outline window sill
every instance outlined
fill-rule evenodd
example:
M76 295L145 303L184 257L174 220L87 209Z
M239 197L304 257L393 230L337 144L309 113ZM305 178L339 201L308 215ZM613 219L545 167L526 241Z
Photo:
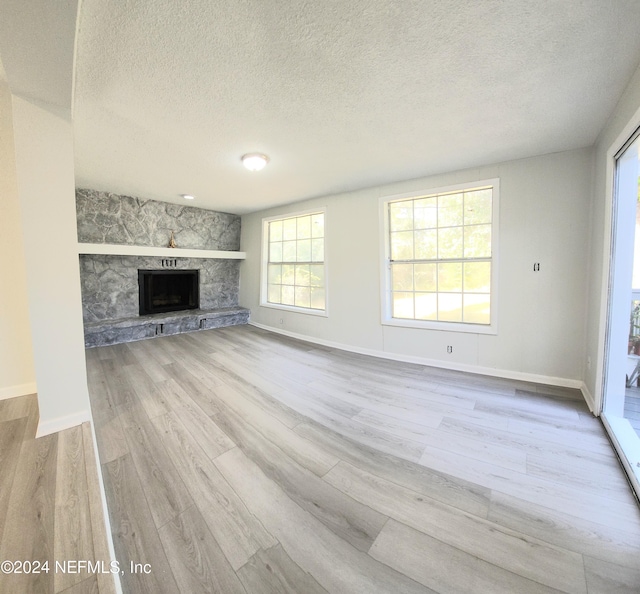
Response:
M426 321L402 319L388 318L382 320L382 325L417 329L467 333L493 335L497 335L497 329L496 325L487 325L447 322Z
M310 315L320 317L328 317L328 313L326 309L324 310L309 309L292 306L268 303L260 303L260 307L262 307L279 310Z

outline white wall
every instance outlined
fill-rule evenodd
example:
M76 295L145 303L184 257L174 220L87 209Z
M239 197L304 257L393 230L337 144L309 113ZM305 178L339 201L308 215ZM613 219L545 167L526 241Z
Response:
M0 399L37 392L27 303L27 293L22 225L17 185L13 135L11 95L0 66L0 219L2 223L0 229L0 275L2 290L0 290Z
M76 226L72 127L69 111L35 103L13 95L13 112L16 164L25 251L28 308L30 319L40 415L39 436L90 419L85 363Z
M609 240L612 178L612 163L606 154L628 126L640 108L640 68L637 68L626 89L602 130L595 145L594 156L594 176L592 197L590 233L591 241L589 253L590 271L588 282L588 306L586 324L587 357L591 360L591 366L585 370L585 382L588 392L598 407L601 395L605 321L606 294L608 283Z
M241 267L240 304L251 309L251 320L262 325L362 350L367 349L389 355L433 361L443 366L578 386L583 374L586 301L588 232L592 152L589 148L499 164L317 199L247 215L242 218L242 249L248 257ZM380 319L380 268L379 197L500 177L500 227L498 336L381 326ZM324 318L258 306L261 251L261 221L263 217L284 214L320 206L327 206L326 242L329 282L329 318ZM533 273L533 262L540 262L540 272ZM446 345L453 345L453 354L447 354Z

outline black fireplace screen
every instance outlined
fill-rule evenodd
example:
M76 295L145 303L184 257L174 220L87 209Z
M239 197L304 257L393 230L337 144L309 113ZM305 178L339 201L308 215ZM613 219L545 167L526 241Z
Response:
M138 270L139 288L139 309L140 315L159 313L190 309L195 309L199 307L199 270Z

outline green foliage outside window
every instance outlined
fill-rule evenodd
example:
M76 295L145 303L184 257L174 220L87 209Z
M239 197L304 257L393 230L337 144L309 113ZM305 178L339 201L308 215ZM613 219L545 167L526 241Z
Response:
M392 317L399 319L427 320L484 324L490 324L491 306L492 228L493 190L489 187L390 202L388 206L391 273Z

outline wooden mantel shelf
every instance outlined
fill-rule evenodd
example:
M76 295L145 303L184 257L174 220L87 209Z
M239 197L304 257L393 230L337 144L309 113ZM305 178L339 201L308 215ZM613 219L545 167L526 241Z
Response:
M152 256L166 258L196 258L219 259L235 259L242 260L246 258L246 253L238 251L227 251L158 247L129 245L111 244L78 243L79 254L110 255L137 256Z

